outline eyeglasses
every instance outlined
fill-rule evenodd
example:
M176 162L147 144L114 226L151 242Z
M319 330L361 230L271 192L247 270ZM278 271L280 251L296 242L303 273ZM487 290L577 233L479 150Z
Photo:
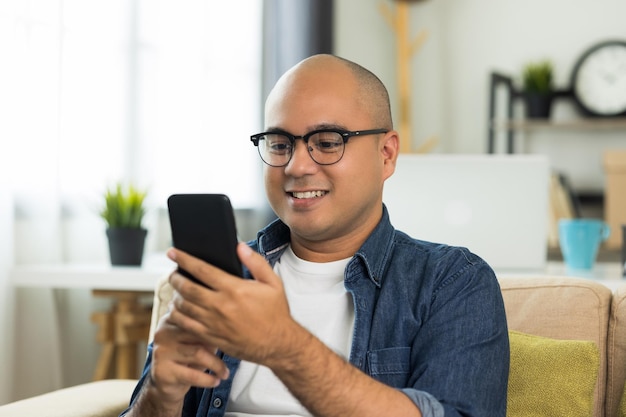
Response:
M344 155L345 145L351 137L388 133L387 129L378 129L355 131L346 131L338 129L321 129L312 131L302 136L298 136L282 131L265 132L253 135L250 138L252 142L257 148L260 156L264 163L273 167L282 167L287 165L291 159L293 155L296 139L302 139L307 146L308 153L315 162L320 165L331 165L340 161Z

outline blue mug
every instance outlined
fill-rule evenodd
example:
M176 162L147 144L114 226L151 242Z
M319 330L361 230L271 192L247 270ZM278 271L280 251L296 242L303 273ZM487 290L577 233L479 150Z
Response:
M601 220L591 219L561 219L558 224L559 228L559 243L566 267L570 269L579 270L591 270L595 262L600 244L610 236L610 226Z

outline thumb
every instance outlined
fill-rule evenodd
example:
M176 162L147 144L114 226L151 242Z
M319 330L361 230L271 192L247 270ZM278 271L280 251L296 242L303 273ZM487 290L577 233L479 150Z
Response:
M282 282L278 276L274 272L272 268L265 258L251 249L246 243L240 242L237 247L237 253L240 260L244 266L248 269L255 280L264 283L274 286L282 286Z

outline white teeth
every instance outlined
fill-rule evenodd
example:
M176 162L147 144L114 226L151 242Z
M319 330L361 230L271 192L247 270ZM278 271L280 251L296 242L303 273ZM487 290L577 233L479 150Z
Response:
M292 192L293 197L300 199L312 198L319 197L323 196L326 193L323 191L307 191L305 192Z

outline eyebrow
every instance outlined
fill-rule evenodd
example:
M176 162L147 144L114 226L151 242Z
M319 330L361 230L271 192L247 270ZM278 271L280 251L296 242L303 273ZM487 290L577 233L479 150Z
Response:
M277 127L269 127L265 129L265 132L274 133L287 133L292 134L285 130Z
M346 127L341 125L329 123L320 123L320 124L309 126L306 131L305 134L313 131L329 129L327 130L334 130L349 131ZM286 133L293 134L286 130L279 127L269 126L271 127L266 128L266 132L281 133Z

